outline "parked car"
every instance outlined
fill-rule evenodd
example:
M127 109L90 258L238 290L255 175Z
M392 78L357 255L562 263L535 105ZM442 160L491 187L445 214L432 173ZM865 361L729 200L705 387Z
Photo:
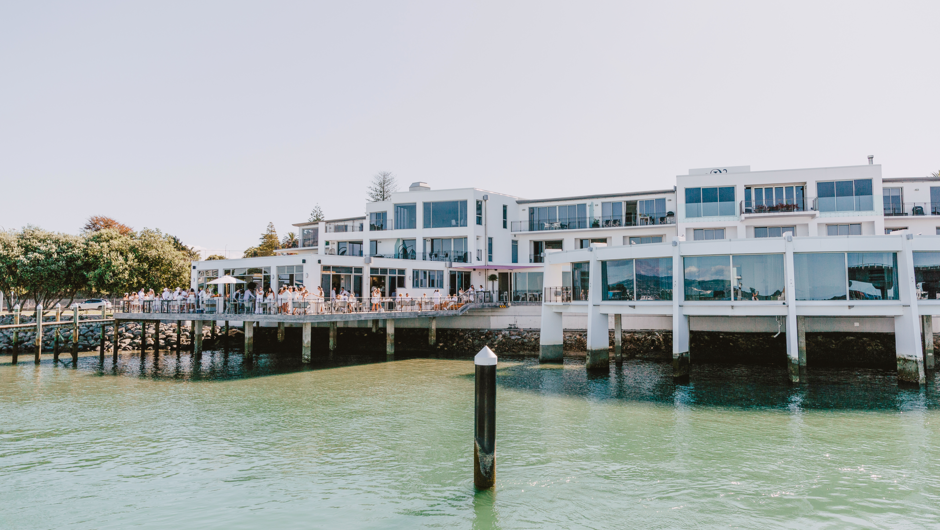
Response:
M70 307L72 309L77 308L81 310L92 310L96 309L99 310L104 307L110 309L112 306L111 302L101 299L89 299L82 302L77 302L73 303Z

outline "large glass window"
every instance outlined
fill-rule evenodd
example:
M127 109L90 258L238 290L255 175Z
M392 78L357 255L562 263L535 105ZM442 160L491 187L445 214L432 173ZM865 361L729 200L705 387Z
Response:
M444 285L443 286L444 271L440 270L413 270L413 288L443 289Z
M835 211L869 211L873 210L872 185L871 179L822 182L817 182L818 210L822 212Z
M697 257L684 257L684 279L685 299L690 301L705 300L711 301L724 300L731 300L731 287L730 256L701 256Z
M602 202L602 227L616 227L623 226L623 202Z
M306 228L302 229L302 247L306 248L317 247L318 245L318 231L319 233L317 226L312 228Z
M476 224L483 226L483 201L477 199L476 204Z
M720 240L725 238L725 229L694 229L693 232L693 240Z
M493 238L488 236L487 249L488 261L491 262L493 261Z
M508 206L503 204L502 208L502 212L503 216L502 220L503 224L503 228L506 229L508 228Z
M518 263L518 240L511 240L511 263Z
M862 235L861 224L840 224L838 225L827 225L827 235L830 236Z
M448 261L465 263L468 262L467 242L467 238L436 238L430 240L430 250L424 259L435 261Z
M756 238L779 237L788 232L795 235L795 227L790 226L788 227L755 227L754 237Z
M940 252L914 252L913 255L915 278L917 289L918 298L923 299L940 300Z
M657 199L650 199L637 201L638 218L636 224L640 226L667 224L666 198L659 198Z
M416 204L395 204L395 229L416 229Z
M590 285L589 268L590 262L577 262L571 264L572 290L572 300L583 301L588 300Z
M303 285L303 265L297 265L293 266L280 266L276 267L276 270L278 282L278 288L291 286L300 287Z
M324 292L327 296L332 297L334 294L338 296L344 289L349 291L357 296L363 296L362 283L362 267L322 266L321 271L321 286Z
M416 251L416 239L404 239L397 245L395 257L401 259L409 259L414 260L417 258Z
M363 246L361 242L338 242L336 248L336 255L357 256L362 256L363 252Z
M930 215L940 215L940 187L930 187L931 195Z
M587 204L574 204L570 205L537 207L531 207L529 210L529 218L528 227L530 231L559 230L582 228L588 228L591 224L587 214Z
M625 237L625 243L631 245L644 244L659 243L663 243L663 236L651 236L629 237Z
M716 187L714 188L686 188L686 217L732 216L735 215L735 192L734 187Z
M845 257L844 253L795 253L794 258L794 276L796 287L796 300L846 300L846 289L847 283Z
M672 258L651 258L647 259L635 259L636 300L641 301L672 300L673 264Z
M519 272L513 274L513 301L541 301L543 283L543 272Z
M883 196L884 214L887 216L894 216L903 215L902 192L902 188L883 188Z
M783 300L785 287L784 256L780 254L773 254L769 255L733 255L732 260L732 267L734 286L734 300Z
M441 202L427 202L423 203L423 228L431 228L467 227L467 201L443 201Z
M792 185L788 186L750 187L745 188L745 213L762 213L796 211L804 211L804 186Z
M634 300L634 260L618 260L614 261L601 261L602 285L602 300Z
M387 212L373 212L369 214L369 223L371 231L381 231L386 230L386 226Z
M846 257L848 270L849 290L850 300L899 300L897 264L897 253L847 253Z

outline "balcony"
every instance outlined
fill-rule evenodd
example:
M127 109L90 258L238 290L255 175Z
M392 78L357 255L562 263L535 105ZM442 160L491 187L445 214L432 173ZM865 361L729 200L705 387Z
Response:
M544 263L544 257L540 254L530 254L529 257L529 263Z
M742 215L759 214L783 214L801 212L812 212L816 210L815 206L816 202L816 198L806 198L802 200L784 203L763 203L744 200L739 202L739 212Z
M673 212L652 212L643 214L626 214L623 218L617 217L613 218L607 217L599 218L585 217L556 221L512 221L511 232L570 230L598 228L611 228L645 226L675 224L675 216Z
M578 289L570 287L543 287L543 302L548 303L568 303L586 301L589 299L589 289Z
M886 217L901 216L917 216L940 215L940 202L912 202L914 203L892 204L884 204L884 214Z
M358 257L362 257L363 253L361 249L357 250L353 249L342 249L338 250L332 247L328 247L324 250L326 255L337 255Z
M328 233L338 233L359 232L363 232L364 221L355 221L353 222L327 223L324 230Z
M470 254L468 252L454 251L445 251L441 252L421 253L421 259L425 261L453 262L456 263L469 263Z

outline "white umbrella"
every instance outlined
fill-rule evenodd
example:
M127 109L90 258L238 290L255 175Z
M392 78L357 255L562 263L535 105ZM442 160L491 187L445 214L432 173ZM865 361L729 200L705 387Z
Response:
M246 283L242 280L240 280L231 276L227 275L214 280L207 283L212 284L225 284Z

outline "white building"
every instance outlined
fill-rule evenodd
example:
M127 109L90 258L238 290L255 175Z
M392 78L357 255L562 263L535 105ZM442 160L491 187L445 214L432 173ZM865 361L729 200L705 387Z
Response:
M446 293L481 285L500 301L540 301L542 296L544 255L553 251L573 251L601 243L608 247L631 246L668 241L725 240L778 237L790 231L795 237L875 235L902 229L922 235L940 234L940 178L882 179L881 166L870 164L856 166L786 170L752 171L749 166L725 166L692 170L676 177L675 189L528 200L475 188L436 190L420 182L382 202L368 202L361 217L294 224L300 231L300 247L280 250L274 257L194 262L192 282L195 287L218 275L229 274L276 289L283 285L350 289L358 294L377 286L387 295L404 293L415 298L438 289ZM570 266L564 267L562 282L570 287L574 282Z

